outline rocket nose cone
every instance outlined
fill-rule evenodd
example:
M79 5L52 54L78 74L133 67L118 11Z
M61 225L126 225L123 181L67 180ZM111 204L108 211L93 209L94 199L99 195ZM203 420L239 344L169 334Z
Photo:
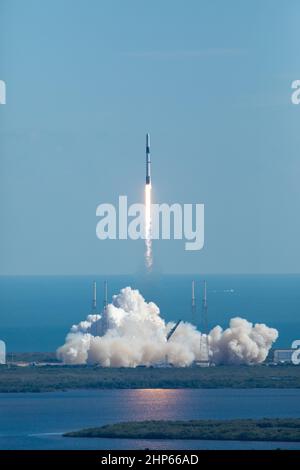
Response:
M146 146L149 147L150 147L150 135L148 132L146 135Z

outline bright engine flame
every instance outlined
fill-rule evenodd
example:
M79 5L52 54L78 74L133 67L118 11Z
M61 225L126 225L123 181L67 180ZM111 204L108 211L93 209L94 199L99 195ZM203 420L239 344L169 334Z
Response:
M152 244L151 211L152 198L151 191L152 191L151 184L146 184L145 189L145 262L147 270L150 271L152 268L153 263L152 248Z

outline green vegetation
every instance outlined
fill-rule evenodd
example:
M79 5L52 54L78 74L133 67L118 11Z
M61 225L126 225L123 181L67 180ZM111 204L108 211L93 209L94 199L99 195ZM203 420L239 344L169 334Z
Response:
M64 437L77 437L143 439L186 439L209 440L227 440L250 441L300 441L300 418L295 419L264 419L254 420L250 419L221 421L211 420L175 421L154 421L130 422L107 425L97 428L84 429L79 431L66 433Z
M200 368L196 367L184 368L106 368L83 366L73 366L51 365L53 366L33 367L0 366L0 392L38 392L75 389L117 389L140 388L300 388L300 367L291 365L271 367L262 365L258 366L222 366L207 368Z

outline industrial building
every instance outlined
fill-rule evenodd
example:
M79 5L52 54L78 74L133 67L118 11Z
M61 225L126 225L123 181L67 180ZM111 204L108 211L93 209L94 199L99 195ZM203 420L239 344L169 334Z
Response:
M295 351L295 349L274 349L273 354L273 362L277 364L290 363L292 363L292 355Z
M2 365L6 364L6 346L4 341L0 340L0 365Z

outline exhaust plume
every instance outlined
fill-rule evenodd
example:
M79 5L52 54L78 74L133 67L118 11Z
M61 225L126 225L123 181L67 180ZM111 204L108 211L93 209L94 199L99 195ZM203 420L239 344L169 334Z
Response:
M145 187L145 262L147 271L150 272L152 268L153 263L152 246L152 228L151 213L152 197L151 193L152 191L151 184L146 184Z
M176 323L172 322L167 323L162 319L158 306L152 302L147 303L138 290L127 287L120 291L119 295L114 295L112 303L107 306L106 315L106 320L108 328L104 336L98 336L98 332L102 331L101 325L102 315L87 315L87 319L72 327L66 338L64 345L57 349L57 357L67 364L98 364L105 367L135 367L139 365L155 365L167 361L177 367L183 367L191 365L193 361L206 360L201 355L200 343L203 336L192 324L182 321L168 342L166 336ZM263 324L253 324L244 319L236 317L230 320L229 327L224 330L219 326L213 327L208 336L208 340L210 361L216 364L256 364L264 361L273 343L279 337L276 329L270 328Z

